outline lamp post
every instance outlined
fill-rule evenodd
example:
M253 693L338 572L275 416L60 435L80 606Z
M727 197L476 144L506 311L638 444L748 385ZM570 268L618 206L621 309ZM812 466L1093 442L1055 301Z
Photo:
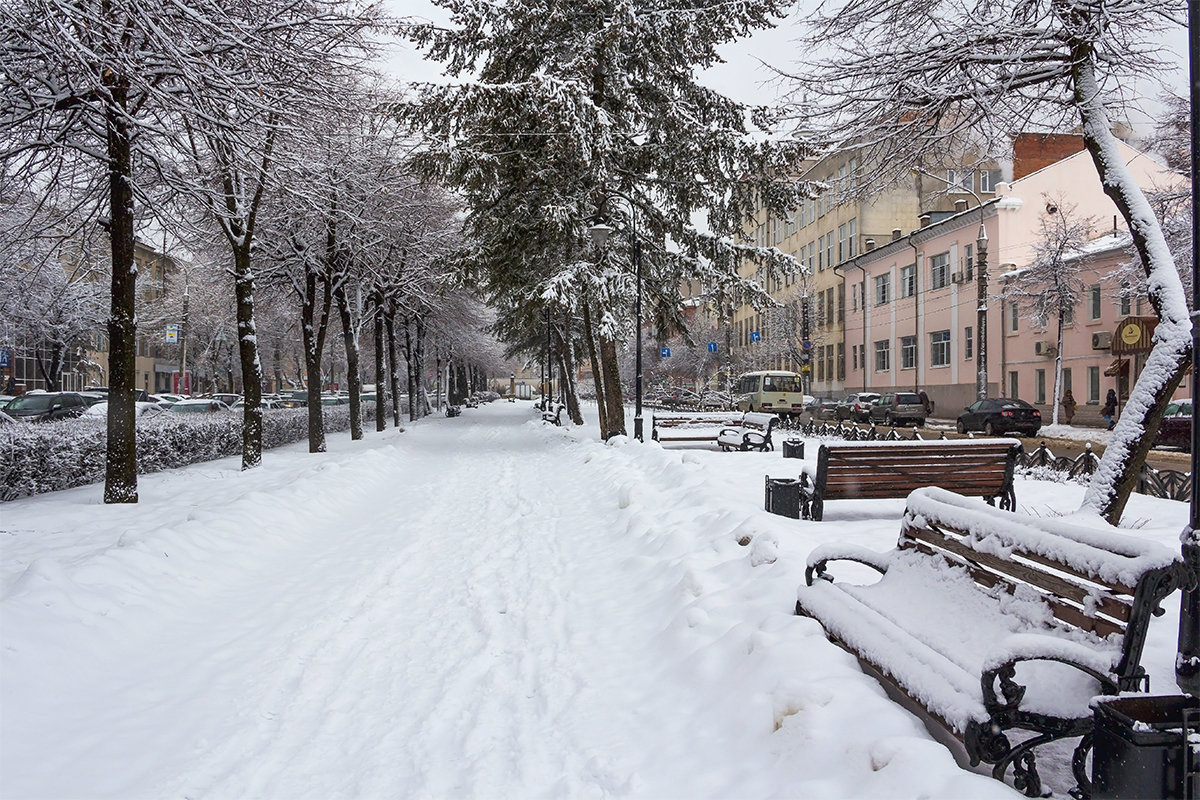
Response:
M1194 585L1183 588L1181 600L1176 667L1176 683L1181 690L1194 696L1200 696L1200 587ZM1195 212L1200 202L1200 183L1197 179L1197 167L1200 157L1200 3L1190 0L1188 4L1190 86L1192 227L1193 242L1200 238L1200 219ZM1200 577L1200 453L1200 411L1194 400L1192 407L1190 521L1181 538L1182 555L1194 578ZM1200 253L1193 246L1192 265L1192 359L1191 398L1200 398Z
M635 384L635 403L634 436L639 442L643 441L642 393L643 387L642 328L642 268L640 244L636 224L636 209L632 200L622 193L610 191L612 195L624 199L630 206L632 248L636 277L635 319L636 323ZM603 247L614 229L600 221L589 229L589 234L597 246Z
M968 193L976 200L980 215L980 224L976 242L977 315L977 399L985 399L988 393L987 360L987 294L988 288L987 257L988 239L984 223L984 207L981 198L971 189L960 184L955 184L922 168L914 167L912 171L932 178L948 186Z

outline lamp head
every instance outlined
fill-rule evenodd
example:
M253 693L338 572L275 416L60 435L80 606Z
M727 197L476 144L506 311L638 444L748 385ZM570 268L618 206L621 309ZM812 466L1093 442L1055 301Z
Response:
M603 247L612 233L614 229L601 221L588 229L589 234L593 242L599 247Z

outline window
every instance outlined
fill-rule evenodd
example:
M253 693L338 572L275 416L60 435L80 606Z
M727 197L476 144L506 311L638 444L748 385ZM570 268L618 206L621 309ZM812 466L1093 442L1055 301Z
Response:
M1017 371L1009 371L1009 389L1008 396L1011 398L1019 398L1018 374Z
M824 258L826 235L822 235L818 237L817 248L817 267L818 271L823 271L826 266Z
M946 184L953 189L958 186L958 175L956 169L947 169L946 174Z
M858 234L857 231L857 218L848 221L848 257L853 257L858 254L857 243Z
M1123 281L1121 287L1119 311L1121 316L1127 316L1131 314L1131 284L1127 281Z
M964 247L963 274L966 281L970 281L974 279L974 265L973 250L974 246L971 244L966 244Z
M933 290L944 288L949 284L949 253L941 253L930 258L931 274L931 281L930 286Z
M1062 372L1062 387L1064 393L1072 391L1072 387L1071 368L1064 368Z
M1087 403L1099 403L1100 399L1100 367L1096 366L1088 366L1087 371L1088 388L1087 391Z
M844 343L838 342L836 350L836 358L837 380L845 380L845 362Z
M890 273L886 273L874 277L874 285L875 305L882 305L890 302L891 298Z
M930 334L930 362L931 366L948 366L950 363L950 330L942 330Z
M852 364L852 369L856 372L859 368L859 345L855 344L851 346Z
M1063 321L1064 325L1069 325L1073 324L1074 320L1074 314L1073 307L1066 307L1063 312Z
M916 264L902 267L900 271L900 282L899 291L902 298L913 297L916 293Z
M837 251L838 263L845 261L847 257L847 226L843 224L838 226L838 238Z
M981 193L986 192L996 192L996 186L1002 179L1002 175L1000 170L979 170L979 190Z
M837 321L840 325L844 323L845 311L845 299L844 284L839 283L837 286Z
M1100 319L1102 310L1101 305L1101 288L1098 283L1089 287L1089 300L1090 320L1095 321Z
M964 359L969 360L973 359L973 327L967 326L964 330Z
M1046 400L1046 373L1045 369L1037 369L1035 372L1035 402L1039 404L1045 404Z
M901 357L901 369L915 369L917 356L917 336L903 336L900 341Z
M825 293L826 325L833 325L835 321L834 295L834 290L831 286Z
M1009 317L1010 331L1015 332L1019 330L1019 306L1015 303L1009 303Z
M875 371L882 372L890 371L890 340L881 340L875 342Z
M834 236L831 231L826 237L826 247L825 258L827 266L831 268L836 264L833 259L834 255Z

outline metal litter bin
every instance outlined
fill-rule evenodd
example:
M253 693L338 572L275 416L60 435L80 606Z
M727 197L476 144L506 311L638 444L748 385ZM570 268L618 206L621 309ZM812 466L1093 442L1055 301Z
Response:
M782 454L783 458L791 458L804 459L804 442L801 440L785 440L782 445Z
M796 519L800 519L800 503L801 495L800 490L801 482L797 479L772 479L768 475L765 479L765 510L772 513Z
M1131 696L1099 702L1094 711L1095 728L1092 770L1092 798L1114 800L1129 798L1195 798L1200 787L1196 780L1197 755L1187 745L1189 736L1196 737L1200 720L1200 700L1187 695Z

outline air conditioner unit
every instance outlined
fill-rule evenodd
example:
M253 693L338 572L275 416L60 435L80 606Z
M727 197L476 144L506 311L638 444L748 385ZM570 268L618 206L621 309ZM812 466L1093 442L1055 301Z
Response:
M959 271L952 274L951 277L951 281L956 284L962 284L966 282L966 278L964 272Z
M1092 348L1096 350L1102 350L1109 349L1111 345L1112 336L1111 332L1105 331L1092 334Z
M1053 343L1046 341L1037 341L1035 344L1035 354L1041 356L1052 355L1057 351Z

